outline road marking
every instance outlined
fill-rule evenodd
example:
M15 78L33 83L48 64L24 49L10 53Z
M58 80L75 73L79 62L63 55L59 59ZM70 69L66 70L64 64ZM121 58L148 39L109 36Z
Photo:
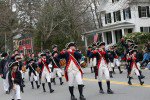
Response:
M111 81L111 84L120 85L129 86L127 82L123 82L115 81ZM141 86L141 85L136 83L132 83L132 85L130 86L139 87L150 88L150 84L145 84ZM83 78L83 80L88 81L94 82L98 82L99 81L95 79ZM106 82L104 79L102 82Z

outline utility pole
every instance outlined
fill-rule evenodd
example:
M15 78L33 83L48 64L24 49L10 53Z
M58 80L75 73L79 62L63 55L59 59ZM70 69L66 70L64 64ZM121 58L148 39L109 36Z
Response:
M7 52L7 34L5 32L5 52Z

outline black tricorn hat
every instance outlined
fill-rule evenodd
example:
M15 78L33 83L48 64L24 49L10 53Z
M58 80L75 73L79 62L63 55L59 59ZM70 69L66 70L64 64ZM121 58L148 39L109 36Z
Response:
M57 51L53 51L55 52L52 52L52 56L54 56L55 53L59 53Z
M75 42L70 42L66 44L66 47L69 48L72 46L76 46Z
M41 56L42 57L47 55L45 53L41 53L40 57Z
M125 40L128 42L134 43L134 41L130 39Z
M97 46L97 43L94 43L93 42L92 47Z
M100 46L105 45L105 42L102 42L98 45Z
M19 66L19 63L18 62L14 62L8 65L10 66L8 67L13 68L15 66Z
M53 46L52 44L52 49L56 48L54 47L59 47L55 44Z
M129 51L131 52L129 53L134 54L132 53L139 51L135 49L133 49Z
M92 48L91 44L90 46L89 44L88 48Z
M5 51L4 53L2 53L1 57L6 57L8 55Z
M34 59L30 59L29 62L30 63L32 61L34 61Z

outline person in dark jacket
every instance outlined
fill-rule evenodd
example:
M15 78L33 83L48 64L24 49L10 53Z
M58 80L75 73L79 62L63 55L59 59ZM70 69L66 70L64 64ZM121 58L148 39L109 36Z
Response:
M12 100L18 99L16 100L21 100L20 88L22 79L21 74L21 72L17 70L19 66L18 62L15 62L10 65L11 70L8 75L9 83L9 87L10 85L9 89L11 92L11 89L13 93L12 94Z
M3 81L4 91L5 89L6 94L9 94L9 90L8 77L8 73L9 69L8 66L10 62L9 63L9 58L7 53L3 52L5 53L2 53L1 57L3 57L3 58L0 63L0 76L2 77Z
M38 81L36 69L38 67L36 63L35 64L34 59L30 59L29 62L28 66L27 64L27 70L29 67L29 74L30 80L32 87L33 90L34 88L34 84L33 82L34 80L37 86L37 90L40 86L39 84L38 86Z

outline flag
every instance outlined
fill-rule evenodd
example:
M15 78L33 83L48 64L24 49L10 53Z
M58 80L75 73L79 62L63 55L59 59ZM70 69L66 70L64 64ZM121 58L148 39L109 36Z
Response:
M94 36L94 42L96 43L98 40L98 36L97 32Z

